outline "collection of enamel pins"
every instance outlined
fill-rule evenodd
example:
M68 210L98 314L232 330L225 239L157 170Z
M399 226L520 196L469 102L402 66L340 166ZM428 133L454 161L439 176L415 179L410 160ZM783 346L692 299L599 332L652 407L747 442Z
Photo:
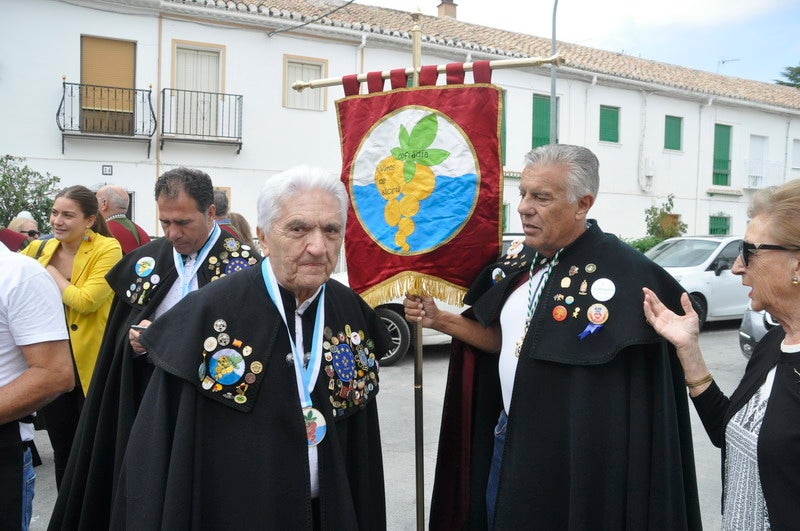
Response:
M556 303L551 314L553 321L562 322L570 318L577 319L583 314L589 322L585 329L577 336L582 339L598 331L609 318L609 310L603 303L608 301L615 295L616 287L613 281L607 278L598 278L592 281L591 276L597 272L597 266L591 262L581 268L576 265L570 266L566 276L560 279L559 284L560 290L552 297ZM524 253L523 240L517 240L511 244L502 264L514 268L526 268L528 257ZM496 283L506 276L504 269L497 266L491 273ZM585 312L580 304L585 300L579 299L590 294L594 301L586 301Z
M361 408L365 406L370 394L377 390L378 382L377 378L378 364L374 350L374 342L360 330L356 331L348 325L335 335L329 327L324 327L323 355L325 362L321 368L328 378L328 386L334 416L344 415L348 410ZM217 318L212 325L214 333L203 340L202 361L198 368L198 375L202 389L215 393L221 392L223 397L243 405L248 399L247 392L265 368L261 361L249 359L254 349L242 340L229 335L227 321ZM292 364L292 353L286 357L287 363Z
M207 257L208 268L212 273L211 282L235 272L240 271L256 263L257 259L252 255L250 246L242 244L234 238L227 238L222 242L225 250L216 255ZM156 261L153 257L146 256L139 259L134 266L136 278L131 284L124 294L132 304L145 305L157 288L161 280L160 275L154 273Z

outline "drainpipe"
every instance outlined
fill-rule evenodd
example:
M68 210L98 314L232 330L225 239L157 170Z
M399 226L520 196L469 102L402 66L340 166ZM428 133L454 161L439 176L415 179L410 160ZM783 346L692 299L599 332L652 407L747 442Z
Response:
M645 150L646 130L647 116L648 94L645 90L641 90L642 98L642 107L640 120L639 154L638 159L637 178L640 188L645 192L650 192L652 189L652 176L649 176L645 173L648 171L645 162Z
M700 104L698 110L698 126L697 157L696 187L695 196L694 230L694 234L700 234L698 227L699 227L699 218L700 202L701 184L702 180L701 175L702 155L702 141L703 137L702 133L703 129L703 124L702 122L704 105ZM709 107L713 105L714 97L710 97L707 104L705 106Z
M584 145L589 145L588 135L589 133L588 121L589 107L589 95L590 89L596 85L598 80L597 75L594 75L590 84L585 91L585 98L584 105L585 109L584 124Z
M357 67L356 71L360 73L365 73L365 51L367 39L367 34L362 32L361 38L361 42L357 48Z

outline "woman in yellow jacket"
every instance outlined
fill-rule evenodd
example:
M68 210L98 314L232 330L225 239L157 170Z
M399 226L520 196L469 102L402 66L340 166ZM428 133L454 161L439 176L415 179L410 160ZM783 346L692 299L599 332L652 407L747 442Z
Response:
M120 243L112 237L98 211L98 203L95 194L86 187L78 185L66 188L57 195L51 210L50 221L55 237L49 240L32 243L21 252L37 259L53 277L62 294L73 357L80 385L76 385L72 392L62 395L42 410L50 439L53 446L57 485L59 485L65 469L84 398L88 390L114 293L104 278L106 273L122 258Z

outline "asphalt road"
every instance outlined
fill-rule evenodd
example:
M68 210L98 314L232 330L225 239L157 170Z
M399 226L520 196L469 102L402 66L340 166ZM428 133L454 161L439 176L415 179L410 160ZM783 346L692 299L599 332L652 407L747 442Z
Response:
M409 354L395 366L383 368L381 374L381 391L379 396L387 501L388 529L413 531L416 527L414 428L414 372L413 353ZM424 461L426 523L431 494L442 405L448 360L449 346L425 348L423 373ZM738 321L710 323L701 334L701 343L707 363L719 386L728 395L734 390L743 373L746 362L738 347ZM720 461L719 450L711 445L693 408L692 418L696 464L704 529L720 529ZM45 432L36 432L36 442L44 463L37 468L36 493L31 531L39 531L46 529L56 494L51 448Z

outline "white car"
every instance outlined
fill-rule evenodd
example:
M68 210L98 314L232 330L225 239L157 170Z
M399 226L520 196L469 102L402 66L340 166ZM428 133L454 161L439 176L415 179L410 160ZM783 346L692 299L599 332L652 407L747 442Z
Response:
M707 321L741 319L749 301L748 296L749 288L741 284L741 278L730 271L737 257L741 237L727 236L695 236L670 238L660 243L644 254L671 274L694 299L700 315L701 326Z
M376 312L383 320L387 327L394 346L380 361L382 366L389 366L401 360L411 348L414 342L411 328L405 319L402 303L402 297L383 304L375 307ZM435 345L449 343L452 338L448 335L429 328L423 328L423 345ZM344 258L343 251L336 271L331 277L346 285L349 285ZM518 240L524 239L524 235L514 233L512 234L504 234L501 252L501 256L505 254L511 244ZM440 309L455 313L462 313L467 306L456 306L437 300L437 304Z

